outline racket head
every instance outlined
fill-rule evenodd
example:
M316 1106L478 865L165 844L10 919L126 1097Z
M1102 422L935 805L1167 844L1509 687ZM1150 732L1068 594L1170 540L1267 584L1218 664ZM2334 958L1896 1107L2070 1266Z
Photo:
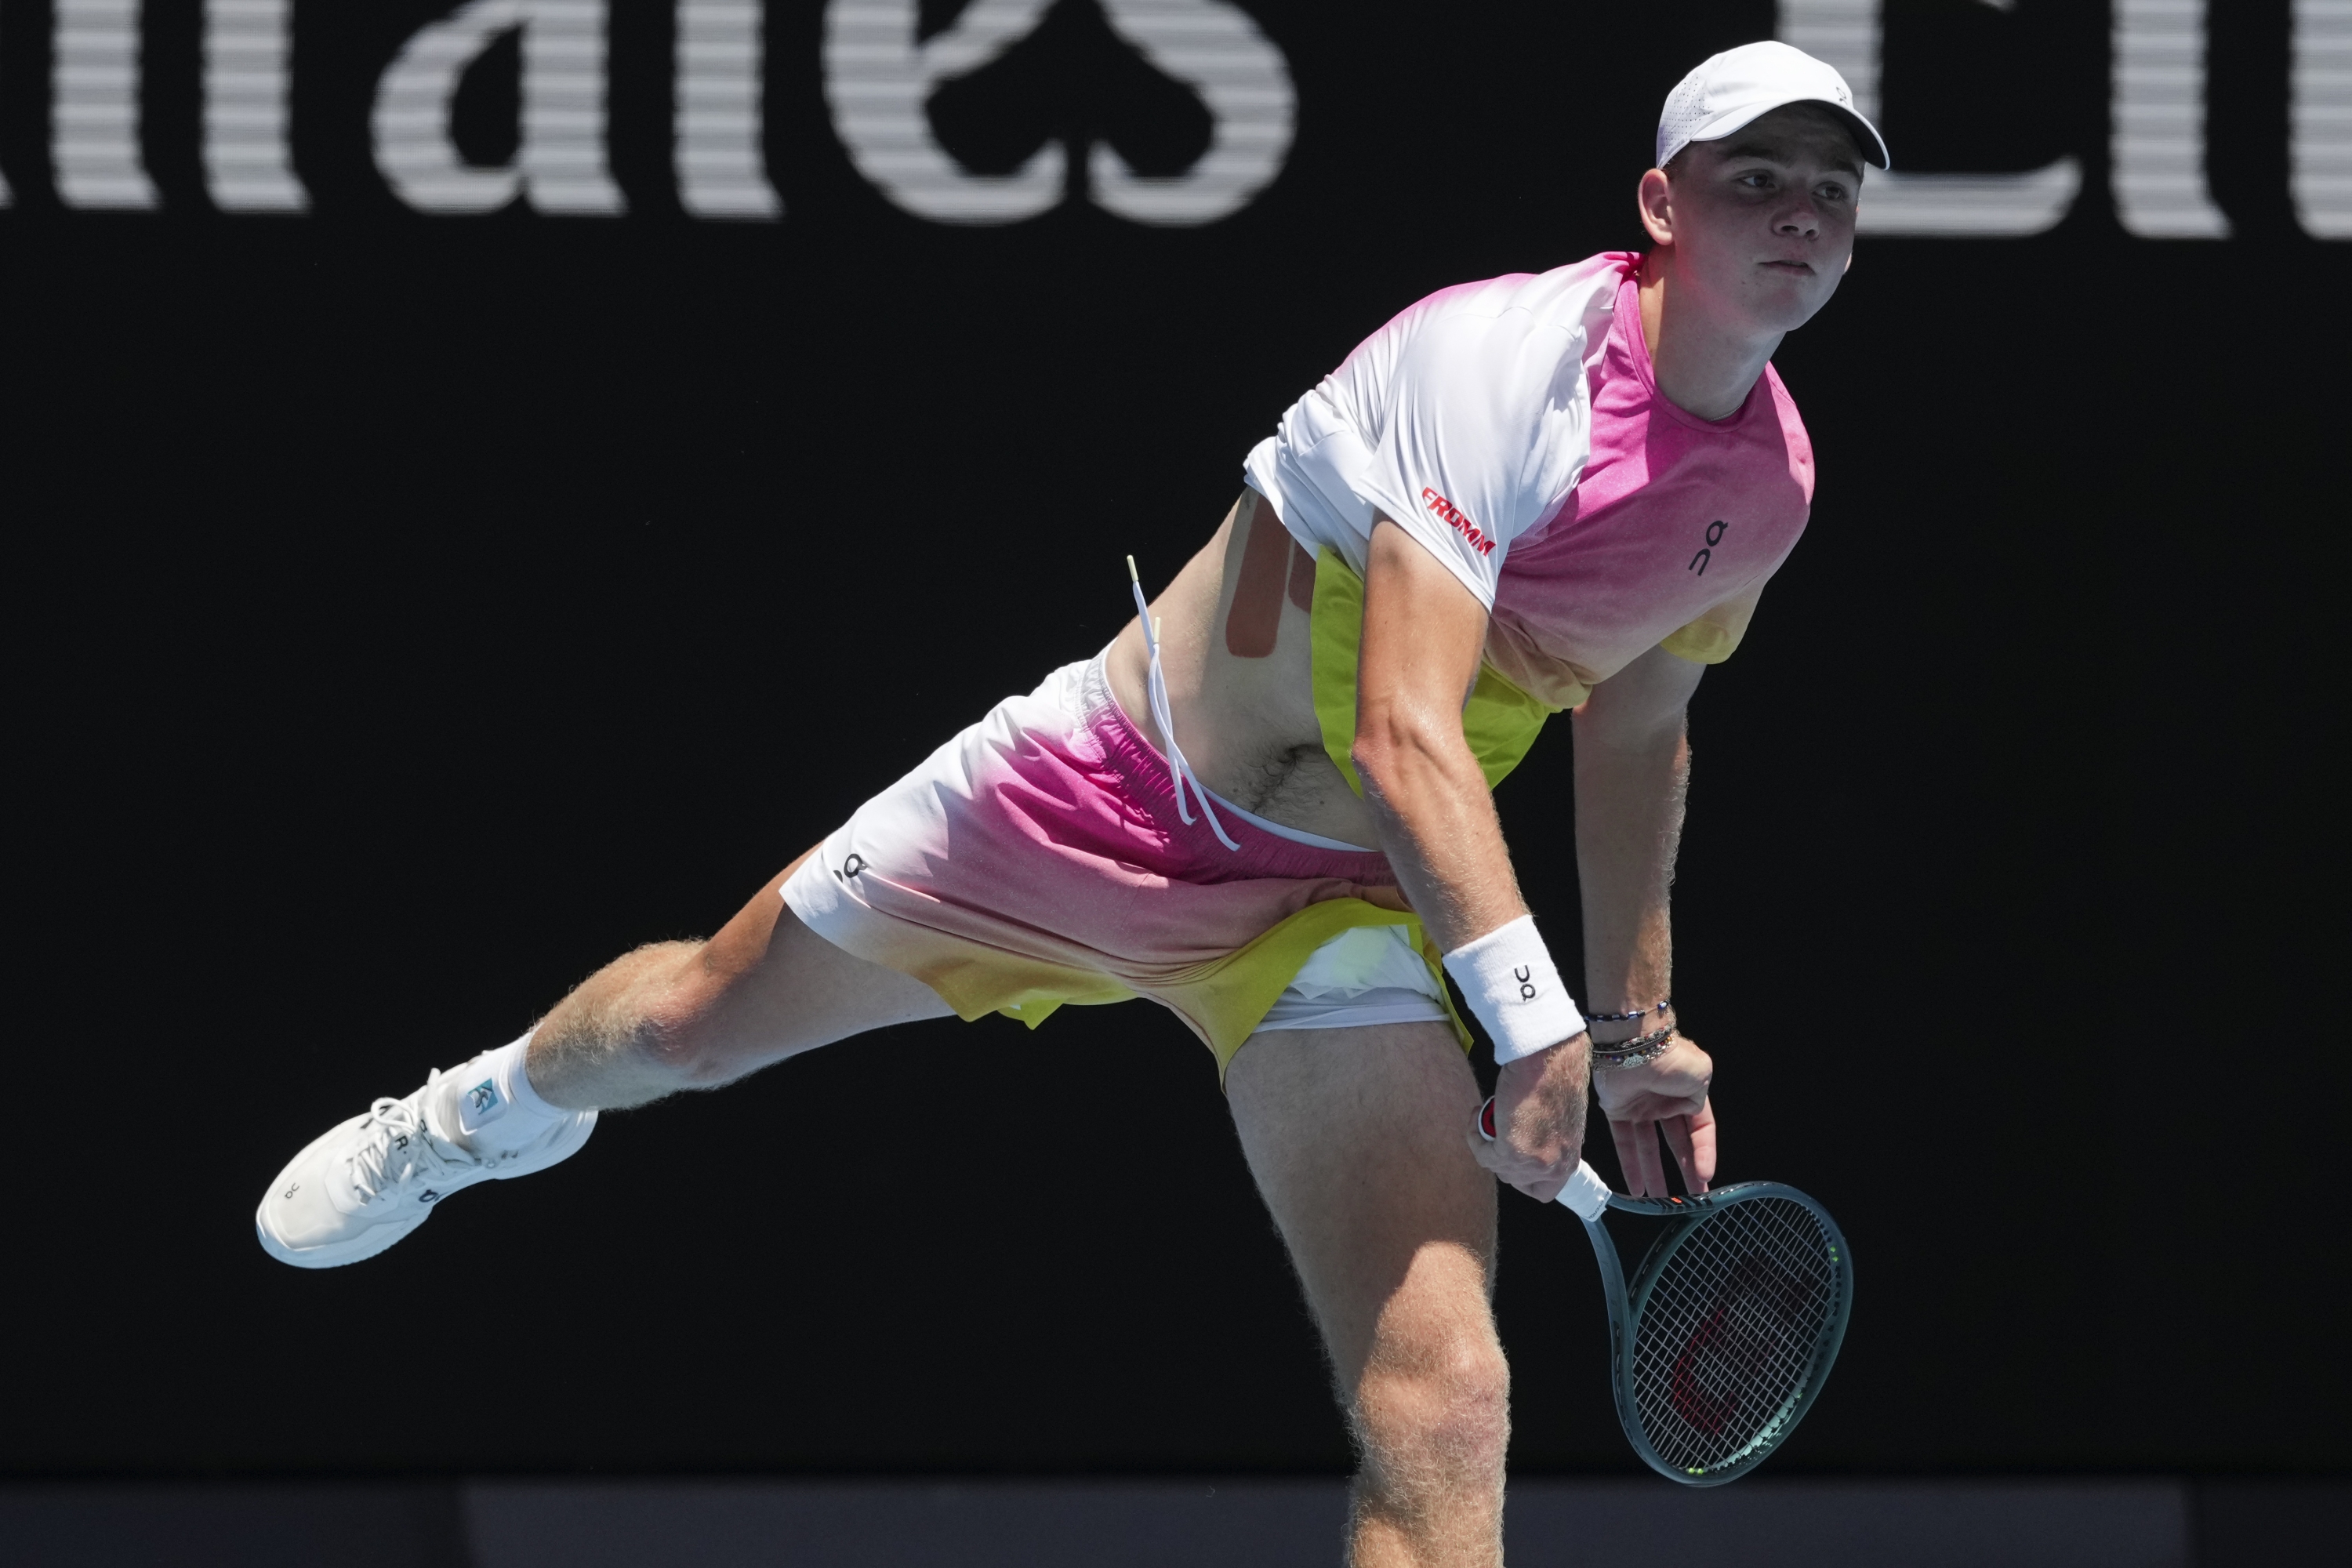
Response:
M1674 1217L1653 1246L1630 1286L1617 1369L1619 1406L1629 1439L1652 1468L1683 1485L1715 1486L1737 1479L1761 1462L1794 1430L1825 1384L1845 1333L1854 1287L1850 1252L1836 1222L1808 1194L1781 1184L1747 1182L1692 1199L1612 1201L1612 1207Z

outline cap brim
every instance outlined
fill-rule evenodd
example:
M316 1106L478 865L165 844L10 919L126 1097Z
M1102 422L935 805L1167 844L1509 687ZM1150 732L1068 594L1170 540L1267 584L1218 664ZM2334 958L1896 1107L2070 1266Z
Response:
M1832 111L1844 121L1854 134L1858 148L1866 162L1883 170L1891 169L1891 155L1876 128L1856 112L1834 101L1811 100Z
M1891 168L1891 158L1882 136L1871 122L1848 107L1827 98L1794 98L1763 107L1717 128L1710 125L1706 135L1692 137L1693 142L1722 140L1736 134L1757 120L1779 109L1803 103L1830 110L1846 124L1864 161L1883 170Z

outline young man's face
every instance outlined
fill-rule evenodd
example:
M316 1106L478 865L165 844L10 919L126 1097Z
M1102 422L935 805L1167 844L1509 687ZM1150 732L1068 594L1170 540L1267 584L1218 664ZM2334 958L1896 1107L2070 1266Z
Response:
M1793 104L1769 112L1727 138L1689 144L1670 178L1664 198L1676 272L1717 310L1734 316L1759 331L1781 332L1801 326L1829 300L1851 260L1864 165L1853 139L1841 121L1825 110Z

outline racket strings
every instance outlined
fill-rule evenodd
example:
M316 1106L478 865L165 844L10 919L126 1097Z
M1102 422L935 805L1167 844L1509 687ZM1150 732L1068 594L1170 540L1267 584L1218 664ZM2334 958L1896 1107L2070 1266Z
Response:
M1662 1459L1680 1471L1709 1471L1740 1455L1774 1429L1809 1385L1819 1345L1835 1313L1842 1275L1826 1232L1805 1205L1767 1197L1733 1205L1700 1219L1666 1260L1643 1300L1633 1335L1633 1392L1645 1434Z

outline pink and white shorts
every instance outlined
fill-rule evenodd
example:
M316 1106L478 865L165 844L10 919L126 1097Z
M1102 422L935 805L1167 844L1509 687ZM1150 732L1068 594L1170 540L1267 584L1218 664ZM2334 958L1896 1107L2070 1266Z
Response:
M1255 1031L1446 1021L1468 1042L1444 990L1439 956L1405 903L1384 854L1286 828L1215 801L1237 851L1223 847L1202 821L1181 821L1168 764L1114 700L1099 656L1058 668L1032 694L1008 699L854 813L786 882L782 895L796 916L839 948L924 981L966 1020L998 1011L1034 1026L1060 1006L1151 998L1172 1009L1215 1053L1221 1071Z

